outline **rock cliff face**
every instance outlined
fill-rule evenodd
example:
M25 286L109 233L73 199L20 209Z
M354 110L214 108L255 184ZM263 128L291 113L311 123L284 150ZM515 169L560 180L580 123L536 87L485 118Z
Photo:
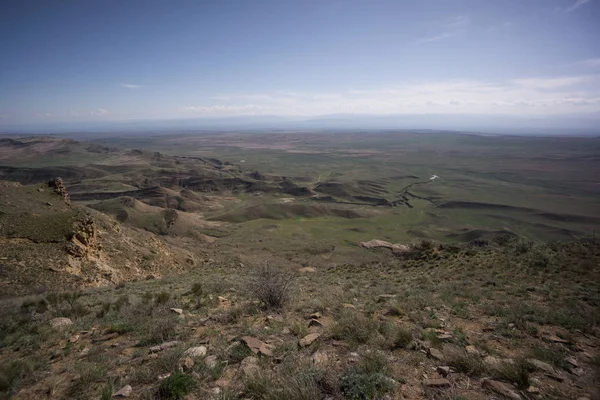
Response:
M64 182L62 178L58 177L53 179L48 182L48 185L54 192L62 197L64 202L70 207L71 205L71 201L68 193L64 184Z
M84 215L82 219L77 224L76 230L67 245L67 252L73 256L78 257L89 257L93 253L99 250L99 246L97 238L97 231L95 221L90 215Z

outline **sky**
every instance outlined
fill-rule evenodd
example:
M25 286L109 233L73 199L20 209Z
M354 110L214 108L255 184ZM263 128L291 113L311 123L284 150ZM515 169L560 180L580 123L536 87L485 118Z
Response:
M600 120L600 0L272 0L207 1L201 0L7 0L0 2L0 125L13 127L63 123L253 116L315 117L325 115L435 115L551 118L596 117Z

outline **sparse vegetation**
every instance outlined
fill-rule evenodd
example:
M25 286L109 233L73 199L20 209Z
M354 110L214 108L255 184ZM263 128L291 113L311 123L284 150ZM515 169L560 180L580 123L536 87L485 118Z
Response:
M386 171L404 171L411 150L399 157L387 157L385 168L372 164L381 154L344 156L356 143L348 143L334 153L311 154L311 166L303 167L304 153L269 154L259 163L277 161L268 176L246 175L243 167L201 159L173 158L140 152L125 157L144 160L133 175L128 167L93 167L100 180L88 179L85 171L74 193L92 207L102 247L91 249L90 259L64 256L66 242L75 237L72 224L81 204L75 199L72 211L60 207L45 185L24 186L16 192L0 186L0 282L8 294L0 302L0 396L71 398L111 398L115 391L128 384L133 387L132 397L143 399L192 397L222 399L377 399L425 395L441 399L485 398L491 395L482 385L483 377L501 381L524 397L574 399L591 390L588 372L599 364L597 330L600 323L598 280L599 244L592 240L542 242L545 238L585 236L594 223L593 206L574 195L568 200L582 206L579 216L559 204L561 189L553 191L542 211L531 199L553 186L547 181L511 188L509 173L502 173L502 194L494 187L495 171L465 172L460 165L444 171L444 181L411 185L426 180L421 162L410 161L411 177L393 177ZM397 244L390 248L366 249L356 244L374 238ZM447 371L451 386L429 387L426 380L444 377ZM105 199L93 197L126 189L136 195ZM372 206L379 199L390 200L398 198L412 205L399 204ZM4 212L23 216L23 224L7 223ZM190 355L186 350L205 345L207 355ZM2 169L5 174L22 174L30 180L32 171ZM312 332L320 336L309 346L299 342ZM53 318L70 318L61 326L51 327ZM249 337L257 341L260 351L243 343ZM32 211L49 214L41 220L25 214ZM41 222L54 225L38 233L34 228ZM430 162L453 160L442 152ZM246 150L247 166L259 162ZM365 204L341 204L361 197ZM532 365L532 358L550 364L556 371L543 364ZM363 139L367 149L375 136ZM473 148L469 137L460 145ZM231 148L232 159L242 154ZM299 133L300 141L314 139Z
M264 264L255 270L248 284L248 289L251 294L268 308L273 309L281 309L290 301L292 294L294 277L282 270L268 264Z
M191 391L195 384L193 377L183 373L177 372L172 374L161 382L159 389L159 395L161 399L168 400L180 400Z

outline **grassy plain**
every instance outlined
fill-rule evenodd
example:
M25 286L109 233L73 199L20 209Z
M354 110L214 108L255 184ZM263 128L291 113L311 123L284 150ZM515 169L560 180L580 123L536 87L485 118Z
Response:
M394 240L406 240L423 237L446 241L461 240L460 234L471 231L496 231L507 230L539 240L549 240L591 236L600 225L600 184L597 173L600 169L600 140L595 138L554 138L469 135L452 133L364 132L206 133L95 139L99 144L157 151L178 155L221 158L267 175L285 176L313 187L322 182L333 182L352 187L362 183L374 183L385 188L382 197L392 202L410 183L428 180L434 173L441 178L426 184L412 187L409 194L429 199L424 201L411 196L412 210L403 205L393 208L371 207L373 216L354 220L339 217L313 218L300 224L278 220L277 235L298 232L341 236L343 240L354 240L357 235L347 233L348 228L359 228L371 235L378 233ZM258 222L242 223L242 231L255 228ZM262 202L278 202L279 199L262 198Z

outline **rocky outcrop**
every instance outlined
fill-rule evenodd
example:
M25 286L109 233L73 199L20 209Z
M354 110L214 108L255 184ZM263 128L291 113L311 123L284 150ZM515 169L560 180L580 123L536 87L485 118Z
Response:
M62 197L64 202L70 207L71 205L71 201L68 193L64 184L64 182L62 178L58 177L53 179L48 182L48 185L54 192Z
M379 248L387 248L391 250L395 253L402 253L410 251L410 247L405 245L399 244L393 244L382 240L374 239L367 242L360 242L359 245L364 248L368 249Z
M75 232L67 245L67 252L73 256L82 258L87 257L94 251L98 249L97 231L95 221L90 215L84 215L81 220L78 221Z

